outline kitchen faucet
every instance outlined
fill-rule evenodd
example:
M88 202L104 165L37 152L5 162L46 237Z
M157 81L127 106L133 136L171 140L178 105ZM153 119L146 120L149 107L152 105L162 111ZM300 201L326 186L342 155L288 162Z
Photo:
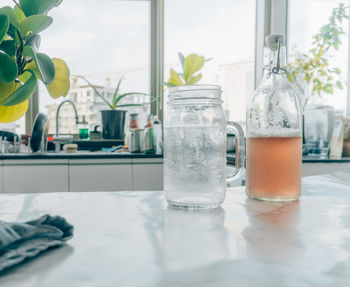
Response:
M58 105L56 112L56 134L55 136L56 140L60 140L59 137L59 113L61 108L63 104L68 103L70 103L73 107L75 115L75 122L76 124L80 124L81 123L79 120L78 113L75 105L73 101L67 99L63 101ZM59 151L60 149L60 142L56 142L56 151Z

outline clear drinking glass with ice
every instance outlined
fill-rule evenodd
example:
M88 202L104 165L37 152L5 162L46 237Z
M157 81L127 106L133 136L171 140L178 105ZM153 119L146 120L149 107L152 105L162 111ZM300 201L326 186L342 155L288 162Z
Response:
M218 206L224 201L226 190L226 138L227 125L222 105L220 87L214 86L191 85L171 88L168 106L165 114L164 129L164 186L166 199L170 205L180 207L210 208ZM242 128L237 123L229 123L228 125L235 133L238 144L237 168L235 173L229 180L238 176L242 171L244 160L244 138Z

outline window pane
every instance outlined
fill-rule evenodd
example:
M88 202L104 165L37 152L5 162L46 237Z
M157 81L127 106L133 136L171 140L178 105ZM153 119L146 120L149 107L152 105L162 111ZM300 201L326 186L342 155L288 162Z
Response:
M120 92L139 92L150 93L150 1L124 1L94 0L74 1L64 0L60 6L52 10L49 14L53 17L54 21L51 27L41 33L42 39L40 50L52 57L58 57L63 59L67 62L72 75L82 75L95 85L99 86L98 90L110 100L120 78L124 77ZM71 89L68 98L76 102L80 119L84 114L91 128L99 123L99 110L108 108L84 81L71 81ZM40 85L39 111L49 114L51 134L55 131L55 111L62 99L56 100L51 99L44 86ZM60 132L76 132L73 110L67 104L66 115L62 109Z
M288 37L289 57L289 62L293 61L298 53L305 53L310 55L309 51L312 47L313 36L318 33L320 28L324 25L328 24L329 20L328 20L334 8L338 7L340 3L344 3L347 7L348 2L337 0L294 0L289 2L289 21L288 25L289 29ZM341 36L341 44L338 51L331 49L330 56L330 65L333 67L338 67L342 72L342 79L347 82L348 64L348 21L346 20L343 24L345 35ZM320 103L332 105L336 109L345 110L346 108L347 86L343 90L335 89L334 94L330 96L319 99L313 99Z
M204 76L199 83L220 85L223 91L224 108L231 120L245 121L246 107L248 100L254 92L254 74L255 30L255 0L240 1L236 0L223 0L219 1L207 0L165 0L165 80L169 79L169 70L172 66L179 73L181 68L177 52L181 52L186 56L192 53L197 53L213 60L206 62L202 72Z

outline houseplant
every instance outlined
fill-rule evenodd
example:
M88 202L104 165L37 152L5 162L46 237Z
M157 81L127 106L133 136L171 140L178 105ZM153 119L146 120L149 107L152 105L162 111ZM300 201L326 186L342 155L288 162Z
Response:
M343 89L344 82L341 76L341 70L336 67L332 67L330 64L331 53L338 49L341 44L341 35L345 34L343 27L344 20L350 19L347 13L347 8L344 4L340 4L337 8L333 9L328 24L322 26L317 34L312 37L313 39L312 45L307 54L303 53L300 53L296 56L294 61L288 65L288 80L296 84L300 89L304 96L304 104L308 104L313 99L317 96L320 97L333 94L335 89Z
M146 95L148 94L137 92L131 92L120 94L119 93L120 86L123 78L120 79L114 92L112 99L110 101L100 93L94 85L83 76L77 75L76 74L75 78L80 78L86 82L90 87L92 87L98 97L100 97L105 104L109 107L109 110L101 110L102 120L102 126L103 128L102 135L104 139L123 139L125 135L124 136L124 131L125 119L126 111L119 109L124 107L141 106L150 103L136 104L119 104L121 100L128 96L135 95Z
M179 52L178 54L181 64L183 71L182 73L178 73L172 68L170 68L170 76L168 80L165 84L166 86L171 87L182 85L190 85L195 84L200 81L202 77L202 73L194 74L200 71L203 67L205 63L212 59L205 59L204 56L200 56L194 53L184 57L182 53Z
M341 36L345 34L343 27L345 20L350 19L347 12L348 7L341 3L338 7L333 9L327 24L322 26L317 34L312 37L313 39L312 45L307 54L301 53L295 57L295 61L288 65L288 80L298 86L303 96L303 104L306 106L304 110L303 121L304 126L303 131L303 143L306 143L310 151L317 153L324 148L328 148L328 143L331 138L333 130L334 115L333 108L324 104L320 105L311 105L316 102L323 103L324 95L332 95L336 89L343 89L344 83L341 71L338 67L334 67L330 65L331 53L339 49L341 42ZM315 117L316 113L322 113L322 117Z
M56 58L51 59L48 55L38 52L41 39L39 34L53 23L53 19L46 14L52 9L60 4L63 0L19 0L19 2L14 0L14 7L7 6L0 8L0 123L6 123L15 121L23 116L26 112L28 108L28 100L37 88L38 80L42 81L46 87L51 97L56 98L67 95L70 87L69 75L70 73L66 64L62 59Z

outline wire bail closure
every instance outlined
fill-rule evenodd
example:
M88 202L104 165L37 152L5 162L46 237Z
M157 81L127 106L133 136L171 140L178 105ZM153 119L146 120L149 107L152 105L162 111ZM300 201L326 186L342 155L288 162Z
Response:
M280 65L280 38L277 38L278 43L276 44L278 44L277 59L277 66L272 68L272 72L276 74L279 73L280 69L281 70L285 72L286 72L286 69L285 68L281 68Z

